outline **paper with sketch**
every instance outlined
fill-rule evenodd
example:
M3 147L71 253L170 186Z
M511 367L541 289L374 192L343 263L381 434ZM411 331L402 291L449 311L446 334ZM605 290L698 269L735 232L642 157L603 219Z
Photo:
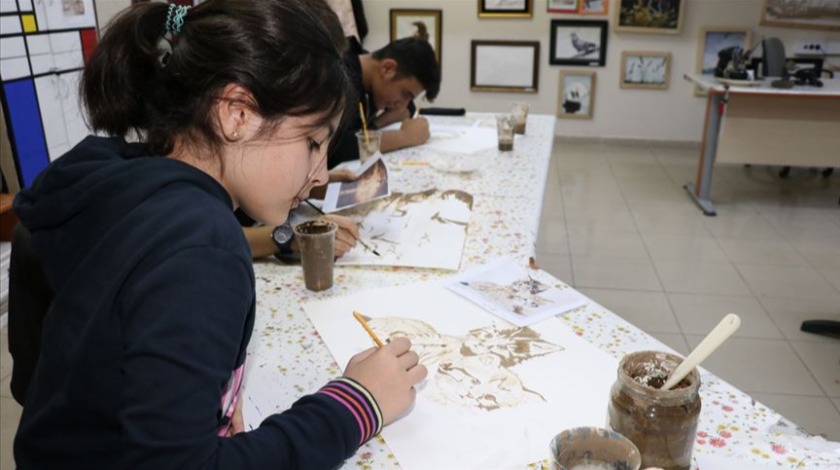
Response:
M455 270L459 268L474 198L469 194L459 190L430 190L414 193L393 193L388 197L343 211L339 214L352 218L359 226L360 238L373 250L377 250L379 257L358 244L336 261L336 265L375 265L404 266Z
M430 138L422 147L439 151L468 154L497 146L497 137L495 128L487 128L472 126L448 126L432 124L430 127Z
M407 336L429 372L427 379L419 385L416 404L408 415L385 428L381 433L402 469L475 468L525 468L529 464L549 457L549 444L554 435L565 429L578 426L604 426L610 388L615 379L618 361L575 334L559 320L551 319L529 327L518 327L496 317L438 283L425 283L359 292L349 296L308 303L303 308L338 363L343 367L353 355L372 346L370 337L351 315L358 310L381 340Z
M587 298L566 284L542 270L536 270L519 265L508 259L502 259L491 263L473 268L446 284L448 288L483 307L490 312L518 326L526 326L574 309L586 304Z
M367 202L390 195L390 191L387 168L379 152L367 160L363 166L356 171L357 179L349 182L337 182L328 184L322 209L325 213L329 213L348 208Z

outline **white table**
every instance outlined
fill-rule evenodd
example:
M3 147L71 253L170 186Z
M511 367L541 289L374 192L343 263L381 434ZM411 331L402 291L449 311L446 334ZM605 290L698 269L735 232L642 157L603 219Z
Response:
M789 89L771 88L772 79L765 79L755 86L729 86L708 75L686 74L684 78L707 93L706 114L702 148L698 166L697 180L684 186L705 215L716 215L716 210L710 198L713 166L716 162L800 166L827 167L840 166L840 79L822 79L823 87L799 86Z
M285 410L302 395L315 392L325 383L341 374L343 366L335 363L301 306L311 300L344 295L364 289L439 279L453 273L444 271L389 267L336 267L335 286L327 292L313 293L304 289L301 267L284 265L275 261L262 261L255 264L257 284L257 318L248 358L244 397L244 413L247 427L254 428L267 415ZM401 166L402 161L427 161L431 152L421 147L394 152L385 156L396 190L407 192L429 189L461 189L474 195L474 204L461 268L506 256L525 262L534 255L544 192L554 136L554 117L529 116L526 136L517 137L514 152L499 152L494 148L479 153L485 162L477 172L469 174L441 173L427 166ZM791 463L806 462L800 469L827 463L828 459L801 444L811 440L776 413L709 373L703 370L702 400L703 404L695 455L733 456L792 467ZM573 331L615 357L643 349L670 350L667 346L626 322L594 301L561 317ZM381 468L399 468L382 437L377 437L366 444L347 462L346 467ZM434 118L435 123L454 125L474 124L495 127L493 115L469 114L462 118ZM768 431L781 422L793 436ZM533 467L545 466L547 462L536 462Z

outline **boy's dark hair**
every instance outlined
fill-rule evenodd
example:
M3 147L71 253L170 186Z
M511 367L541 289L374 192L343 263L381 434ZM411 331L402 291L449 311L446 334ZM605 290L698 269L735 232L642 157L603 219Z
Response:
M425 96L428 101L433 101L439 93L441 77L440 68L433 49L428 41L411 37L407 37L395 41L372 53L371 57L376 60L391 59L397 61L397 78L408 77L414 77L420 82L426 92Z
M180 33L165 34L169 5L165 3L140 3L126 9L111 22L84 71L81 83L81 92L92 129L123 137L134 131L158 156L172 152L176 134L217 154L223 143L211 111L225 86L234 82L250 91L255 102L248 104L267 121L261 131L266 132L286 116L320 115L316 126L322 126L346 110L345 104L354 102L353 92L340 58L345 42L341 26L333 11L321 0L209 0L187 10ZM171 48L169 56L164 51L168 42Z

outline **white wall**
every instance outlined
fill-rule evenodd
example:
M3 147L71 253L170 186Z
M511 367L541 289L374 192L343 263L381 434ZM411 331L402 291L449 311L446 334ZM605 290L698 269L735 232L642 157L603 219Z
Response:
M705 108L705 99L695 97L689 84L681 78L685 72L694 72L699 31L704 26L738 26L751 28L754 41L763 35L780 37L791 52L796 41L805 38L832 38L840 41L840 33L820 30L773 28L758 25L762 0L687 0L682 32L678 35L641 34L609 32L606 67L589 68L597 72L594 116L592 121L558 120L557 135L569 136L674 141L700 141ZM567 67L549 65L550 39L550 20L556 18L593 19L609 19L612 26L615 0L610 1L610 14L606 16L547 14L545 0L534 0L534 16L530 19L478 19L477 14L477 0L363 0L370 31L363 45L371 51L389 42L389 9L441 9L443 13L442 60L443 81L440 93L434 104L449 107L464 107L472 111L492 112L506 110L512 101L529 102L532 112L556 115L559 71ZM469 88L470 74L470 43L472 39L540 40L540 63L539 92L535 94L471 92ZM623 50L669 51L673 55L669 89L664 91L619 89L620 58Z
M586 68L597 72L594 116L592 121L558 120L556 134L563 136L693 142L701 141L705 101L693 95L691 86L681 78L685 72L694 72L699 31L703 26L738 26L751 28L754 41L763 35L780 37L791 52L798 39L829 38L840 41L840 33L818 30L763 27L758 24L763 0L687 0L682 32L677 35L639 34L609 32L606 67ZM364 0L364 7L370 31L363 44L370 50L377 49L390 41L389 18L390 9L441 9L443 13L442 60L443 84L435 105L449 107L464 107L471 111L490 112L506 110L512 101L528 102L533 113L556 114L559 71L567 67L549 65L550 20L556 18L593 19L608 19L612 25L615 0L610 1L610 14L606 16L548 14L545 0L534 0L534 17L529 19L481 19L477 18L478 0ZM535 94L471 92L469 88L470 74L470 43L472 39L540 40L540 63L539 92ZM623 50L669 51L673 54L669 89L664 91L619 89L620 56ZM129 0L96 0L100 28L119 10L129 5ZM840 57L831 60L840 65Z

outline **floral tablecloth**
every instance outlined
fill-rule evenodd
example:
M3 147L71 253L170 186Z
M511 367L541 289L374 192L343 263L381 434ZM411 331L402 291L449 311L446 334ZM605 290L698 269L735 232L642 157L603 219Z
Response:
M454 274L450 271L388 267L336 266L334 287L327 292L313 293L305 289L300 267L267 260L254 263L257 282L257 315L254 333L249 349L244 396L244 413L247 426L254 429L269 414L283 411L302 395L314 392L327 381L341 374L342 368L335 362L301 307L311 300L345 295L369 288L434 280ZM432 158L464 158L456 153L448 155L418 147L390 153L385 156L394 190L408 192L430 189L460 189L475 196L461 267L488 262L500 257L510 257L526 263L534 254L545 186L554 137L554 117L532 115L528 117L527 136L517 136L513 152L500 152L494 147L479 151L469 158L481 158L478 171L467 173L449 173L438 171L425 164ZM778 414L707 371L702 371L701 397L703 405L694 452L699 461L707 454L769 464L778 468L840 469L840 450L819 438L809 436ZM560 317L577 334L617 358L636 350L671 350L663 344L593 301ZM399 468L399 464L380 436L365 444L345 465L351 468ZM464 117L434 117L432 125L496 127L494 117L488 114L469 114ZM530 468L547 468L547 461L531 463Z

